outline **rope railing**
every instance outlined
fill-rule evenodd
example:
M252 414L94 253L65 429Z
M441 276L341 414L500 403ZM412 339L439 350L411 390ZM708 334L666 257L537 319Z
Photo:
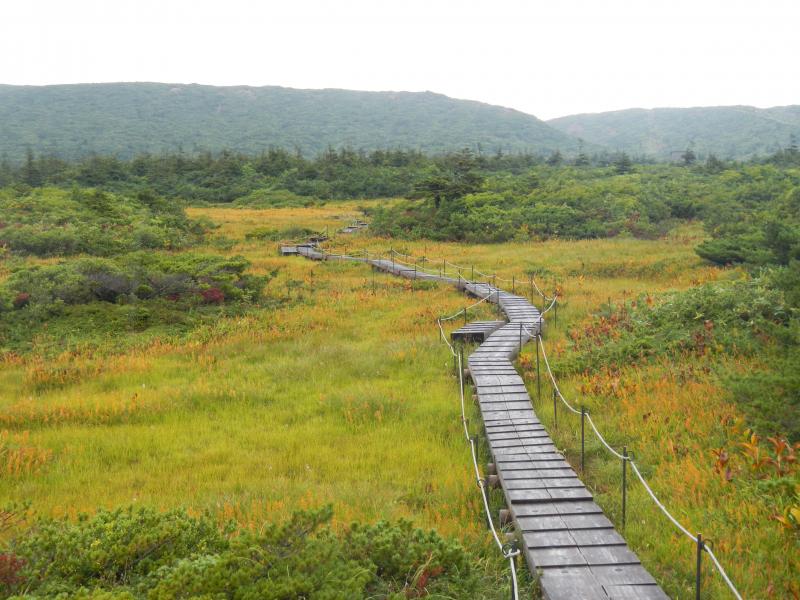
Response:
M515 278L510 279L501 277L495 273L489 274L476 269L474 265L469 267L453 263L445 259L430 259L426 256L419 258L409 254L403 253L391 248L389 252L397 256L401 256L416 261L421 260L427 262L435 263L441 260L443 265L449 265L457 270L459 277L461 277L461 271L467 271L494 282L498 281L515 284L522 283L527 280L523 277L518 280ZM545 303L555 298L557 294L551 297L544 293L541 289L533 275L529 274L527 279L535 290ZM463 278L468 281L472 281L465 278Z
M540 349L547 374L552 384L555 398L559 398L571 413L580 415L582 419L588 420L591 428L602 445L614 456L623 462L623 523L625 516L625 492L624 465L629 464L649 496L660 510L680 532L684 534L696 544L698 549L698 561L701 551L705 551L711 558L713 563L726 585L737 600L741 600L742 597L722 566L700 534L694 535L674 517L660 500L642 475L631 454L629 454L626 447L621 454L608 443L585 408L577 409L570 404L560 390L548 359L542 337L534 334L528 328L524 327L527 333L537 338L538 349ZM700 571L700 566L698 562L697 584L699 591ZM581 461L583 465L584 450L582 437Z
M473 304L463 308L449 316L441 316L436 320L443 322L449 321L466 315L468 311L472 310L476 307L490 299L494 293L492 292L486 296L481 298Z
M591 428L602 445L623 464L623 525L625 520L625 467L628 463L649 496L660 510L679 531L696 543L698 551L697 574L697 589L699 594L701 559L703 551L707 554L726 585L737 600L743 599L718 559L700 534L694 535L674 517L659 499L639 470L638 466L625 447L621 454L608 443L585 408L577 409L567 401L560 389L548 359L540 332L534 332L522 323L519 328L537 340L537 352L541 350L544 364L554 392L554 401L559 398L571 413L581 415L581 419L588 420ZM462 422L465 437L469 445L476 479L480 492L488 524L494 540L504 557L509 560L512 579L512 599L518 600L518 586L514 559L521 552L512 545L502 543L492 518L487 489L486 479L481 476L475 439L469 432L465 406L463 364L462 358L447 338L442 323L458 317L499 293L499 287L486 285L489 293L470 306L452 315L436 319L440 334L454 359L458 372ZM409 266L413 265L404 261L395 260L394 256L399 255L414 259L411 255L403 254L391 249L393 262ZM558 296L556 293L551 299L550 305L540 313L540 317L550 311L557 303ZM531 277L531 282L544 300L549 300ZM477 274L494 279L506 280L474 270ZM581 462L583 466L584 447L582 435ZM415 261L414 265L415 270L426 271L419 268ZM459 274L459 280L469 281ZM460 269L464 268L448 263ZM428 273L436 276L440 273ZM369 253L365 251L367 258Z
M474 436L469 435L468 422L466 415L462 355L456 352L459 377L459 390L461 409L461 420L463 425L465 438L469 445L476 481L481 494L482 502L489 527L494 540L504 558L508 559L511 573L511 593L512 600L518 600L519 596L518 584L516 571L515 558L520 555L520 550L516 548L514 544L504 544L500 538L492 516L487 490L487 481L481 474L478 462L478 455Z

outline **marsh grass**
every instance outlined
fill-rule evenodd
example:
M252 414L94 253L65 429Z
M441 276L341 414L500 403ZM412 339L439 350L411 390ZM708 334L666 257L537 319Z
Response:
M206 251L248 257L256 274L279 270L264 292L275 303L200 328L181 340L151 341L124 354L105 353L56 357L44 365L39 357L6 357L0 372L0 420L10 436L25 435L26 444L49 452L47 462L2 482L0 502L29 500L37 511L58 516L133 503L165 508L181 505L197 511L208 509L251 528L266 520L280 521L293 510L333 504L335 525L352 521L405 518L465 541L492 556L460 421L457 387L446 348L439 340L435 317L462 309L471 302L453 288L424 285L376 273L364 265L278 257L274 243L244 238L251 229L303 227L334 230L358 215L356 202L302 208L267 209L193 208L190 217L208 216L221 226L212 234L234 241L223 249L210 242ZM715 550L746 597L786 597L791 591L796 545L769 517L769 508L751 491L722 483L714 474L711 450L741 427L742 418L719 382L703 371L665 361L641 369L622 368L621 396L607 393L610 382L578 376L563 379L564 393L585 403L613 445L629 444L661 499L687 524L715 541ZM738 274L704 265L692 252L701 235L699 226L691 225L660 241L626 239L534 242L471 246L420 241L399 243L362 234L334 238L329 248L386 255L389 248L469 266L506 278L517 277L523 292L532 271L542 287L562 294L557 323L547 322L546 342L555 368L568 357L567 330L609 301L660 293ZM671 595L688 598L693 577L692 549L654 509L638 486L631 483L627 540ZM613 520L619 518L619 465L590 442L586 479ZM554 431L550 403L536 409L575 465L579 422L562 418ZM717 577L706 572L711 597L727 597ZM473 318L492 318L492 308L484 305ZM477 410L469 402L470 419L477 434ZM493 492L495 509L503 501Z

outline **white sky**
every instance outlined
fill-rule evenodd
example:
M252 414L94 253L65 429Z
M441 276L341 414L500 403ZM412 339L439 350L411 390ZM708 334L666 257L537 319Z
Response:
M368 90L426 90L513 107L543 118L632 107L750 104L761 107L800 103L800 0L492 0L274 0L0 0L0 83L27 84L126 81L153 81L223 85L277 85L305 88L331 87Z

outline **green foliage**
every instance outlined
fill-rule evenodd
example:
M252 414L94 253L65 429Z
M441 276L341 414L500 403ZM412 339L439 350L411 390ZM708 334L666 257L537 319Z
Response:
M558 237L578 239L614 236L623 233L642 238L653 238L662 235L680 218L690 218L697 215L700 198L705 189L704 177L681 174L679 178L671 177L677 169L668 167L651 167L632 173L618 174L619 169L562 167L539 165L518 173L496 172L481 183L479 190L454 187L432 190L430 185L424 189L425 199L376 209L372 215L372 229L379 234L401 237L490 242Z
M128 196L115 195L103 191L74 188L70 191L52 188L22 188L0 190L0 245L7 247L14 254L30 254L38 256L63 256L81 253L100 256L109 256L134 250L172 249L184 247L198 240L203 234L204 224L189 220L177 203L167 201L145 190Z
M329 508L295 513L283 524L265 524L256 531L240 529L229 523L221 529L209 515L191 516L181 509L162 513L146 508L130 508L111 511L102 510L92 517L82 517L76 522L43 519L9 543L4 553L17 559L15 577L0 588L0 598L126 598L160 600L183 598L255 598L276 600L309 597L325 599L431 597L435 598L500 597L487 564L468 554L462 547L435 534L416 529L407 521L369 525L354 524L337 534L325 526L333 514Z
M705 225L712 238L698 245L697 252L701 257L718 264L744 263L751 265L787 265L790 261L800 259L800 169L783 169L770 165L745 167L736 171L727 171L717 178L718 184L708 199L703 213Z
M219 305L244 306L259 300L263 286L274 274L256 276L245 273L250 263L242 257L227 258L215 255L146 253L138 252L114 258L80 258L52 265L36 265L17 268L0 287L0 340L5 349L25 350L37 335L46 335L55 343L67 341L60 336L82 333L78 339L95 339L126 331L140 332L161 325L170 325L184 332L204 317L219 314Z

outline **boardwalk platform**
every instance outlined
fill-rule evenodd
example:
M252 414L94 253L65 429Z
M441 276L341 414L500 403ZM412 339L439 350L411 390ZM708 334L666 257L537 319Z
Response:
M600 600L623 599L662 600L668 597L630 549L555 445L536 415L524 382L512 363L524 344L541 331L543 320L538 310L526 298L507 292L488 284L422 272L387 259L370 260L324 254L319 249L298 247L297 253L315 260L326 258L367 262L375 268L408 278L431 280L456 285L470 295L498 305L509 322L493 322L492 330L484 330L482 344L468 357L468 365L482 416L488 445L510 514L523 546L522 550L531 573L539 573L542 592L546 600ZM485 325L476 321L472 329L478 331ZM467 336L469 325L461 328Z
M473 321L454 331L450 334L451 341L467 343L483 343L489 335L504 325L506 321Z

